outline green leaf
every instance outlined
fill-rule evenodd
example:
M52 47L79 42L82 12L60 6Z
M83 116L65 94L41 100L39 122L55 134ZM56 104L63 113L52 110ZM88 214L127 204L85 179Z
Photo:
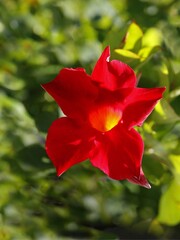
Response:
M152 47L152 48L157 46L161 46L162 40L162 35L160 31L158 30L160 29L154 28L149 28L145 33L142 40L142 44L143 46Z
M170 159L175 169L175 173L180 174L180 155L176 155L172 154L170 155Z
M115 52L123 57L131 59L140 59L140 57L135 53L131 51L124 49L115 49Z
M157 122L161 124L170 123L174 123L180 120L180 118L175 112L173 109L165 99L163 99L156 105L154 115Z
M179 96L180 96L180 87L179 87L176 89L172 90L170 94L169 95L169 96L171 100Z
M164 166L161 162L157 160L157 156L154 154L156 153L152 154L145 153L143 157L143 169L145 174L150 182L151 183L156 186L160 185L162 183L164 171L165 167Z
M176 179L174 179L171 183L168 189L165 191L160 200L159 210L158 219L161 223L166 224L172 226L177 225L180 221L180 182Z
M143 36L143 33L140 27L134 22L132 22L128 29L127 33L126 34L124 42L125 42L124 46L123 48L127 50L139 50L141 46L141 40Z
M142 62L146 60L146 59L150 57L155 53L158 51L159 51L160 48L157 46L155 47L145 47L139 50L141 51L138 52L139 58L140 56L140 61Z
M29 173L33 172L36 173L33 177L35 178L43 175L44 174L48 174L52 171L55 172L55 170L56 169L52 168L52 164L49 159L48 159L44 148L37 144L33 144L24 148L17 152L16 157L16 159L18 159L17 166L11 166L13 167L18 169L18 166L20 167L20 170L25 173ZM32 154L33 151L33 156Z

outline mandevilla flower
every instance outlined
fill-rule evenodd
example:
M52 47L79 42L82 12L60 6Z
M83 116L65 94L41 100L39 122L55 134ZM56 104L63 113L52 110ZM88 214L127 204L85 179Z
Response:
M137 81L134 71L128 66L120 61L114 60L110 61L110 49L107 47L97 62L91 75L88 75L83 68L64 68L52 82L41 85L56 101L66 116L58 119L53 122L48 132L46 143L46 150L49 157L52 161L57 171L58 177L72 166L89 158L93 166L97 167L112 179L121 180L125 179L150 189L150 186L143 173L142 168L142 158L144 147L143 141L139 133L132 127L141 125L152 111L165 89L164 87L147 89L136 87Z

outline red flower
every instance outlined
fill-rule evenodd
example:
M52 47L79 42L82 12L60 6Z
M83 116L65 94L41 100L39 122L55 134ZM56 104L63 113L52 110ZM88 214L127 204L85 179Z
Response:
M158 100L161 98L165 88L154 88L148 89L136 87L136 77L132 69L122 62L115 60L109 61L110 53L109 47L107 47L102 54L95 66L91 75L87 74L84 69L80 68L73 69L67 68L62 69L56 78L50 82L41 86L53 97L67 117L63 117L58 119L53 122L48 132L46 143L46 149L47 153L57 170L58 177L60 175L72 166L89 158L93 166L100 169L112 179L121 180L125 179L148 188L151 188L144 175L141 167L144 144L140 134L132 127L141 125L152 111Z

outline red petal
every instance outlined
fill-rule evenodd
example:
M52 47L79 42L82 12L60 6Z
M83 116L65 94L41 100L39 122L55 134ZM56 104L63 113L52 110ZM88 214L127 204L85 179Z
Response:
M110 177L114 179L119 180L130 178L134 176L139 176L141 164L144 145L141 137L138 132L133 129L129 130L124 129L122 124L120 124L114 128L110 131L103 134L98 135L95 141L95 145L96 145L95 149L91 152L90 159L93 165L101 170Z
M74 69L63 68L60 72L58 76L52 81L48 83L42 85L42 86L56 101L63 111L65 115L69 116L68 117L81 119L86 117L88 110L93 102L97 94L97 88L92 84L91 77L89 76L85 73L84 69L80 68Z
M128 179L128 181L139 185L145 187L145 188L150 189L151 187L151 186L148 182L144 175L142 168L140 170L140 174L137 178L137 176L133 176L132 178Z
M58 177L60 175L72 166L82 161L86 160L89 156L89 151L91 150L92 144L90 140L90 135L85 128L80 128L77 126L75 124L71 119L64 117L66 118L60 118L54 121L50 128L49 129L46 141L46 150L49 157L52 161L55 167L56 167Z
M134 88L134 91L130 94L126 100L123 113L123 120L124 124L128 126L128 128L130 128L137 125L140 126L150 114L153 110L158 101L158 100L162 98L162 95L165 90L164 86L161 88L154 88L148 89L138 88Z
M91 76L92 76L93 80L100 84L101 87L111 90L117 90L118 88L127 87L134 87L136 84L136 77L133 70L127 65L117 60L109 61L110 53L110 49L111 48L107 47L102 54L95 66Z

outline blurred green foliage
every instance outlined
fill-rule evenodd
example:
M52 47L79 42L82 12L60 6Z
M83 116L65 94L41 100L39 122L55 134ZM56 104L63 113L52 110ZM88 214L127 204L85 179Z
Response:
M176 0L138 0L134 1L122 0L25 0L1 0L0 5L0 155L0 239L6 240L55 239L171 239L179 239L180 207L180 60L180 2ZM108 179L98 170L91 167L88 161L73 167L59 178L56 177L55 170L47 156L44 149L44 142L47 130L53 121L61 115L57 105L51 97L41 89L40 84L52 80L62 67L84 67L90 73L101 52L106 45L111 45L112 57L122 60L134 68L139 79L139 86L146 87L166 86L166 91L163 100L156 106L155 110L140 130L145 142L145 152L143 162L143 169L152 186L151 191L124 181L113 181Z

